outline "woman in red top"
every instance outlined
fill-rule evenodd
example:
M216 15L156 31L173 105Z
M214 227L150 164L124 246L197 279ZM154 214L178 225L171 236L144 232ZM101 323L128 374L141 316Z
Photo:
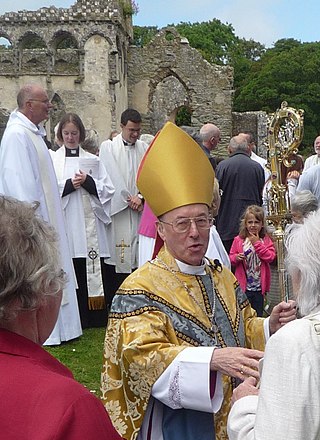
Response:
M108 440L120 440L101 402L85 388L74 380L70 371L41 347L51 333L59 312L63 288L66 282L57 247L57 237L55 231L36 214L35 207L8 197L0 196L0 240L1 244L0 265L0 402L0 437L6 440L77 440L81 439Z

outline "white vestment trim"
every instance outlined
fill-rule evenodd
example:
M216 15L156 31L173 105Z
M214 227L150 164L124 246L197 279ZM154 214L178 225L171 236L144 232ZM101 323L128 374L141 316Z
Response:
M41 137L33 133L26 127L26 132L30 138L37 152L39 160L39 169L41 178L39 182L43 187L43 191L51 225L58 231L58 222L57 213L54 207L54 202L52 196L52 183L50 180L50 173L48 168L47 153L46 155L43 149L44 145ZM67 289L63 289L62 306L68 303ZM73 269L72 273L76 284L76 280L74 270ZM72 269L74 267L71 265Z
M130 273L132 269L138 267L138 229L141 213L133 210L128 207L128 197L136 195L138 191L136 184L136 176L140 162L144 154L147 149L147 145L143 142L138 140L134 146L124 146L121 133L111 141L109 140L102 143L100 149L100 158L106 169L112 181L115 188L115 193L111 203L111 208L112 222L108 229L112 238L112 245L110 249L111 257L105 260L106 264L116 265L116 273Z
M66 180L77 171L81 165L85 167L87 163L94 168L94 172L91 176L95 183L98 197L88 193L85 189L81 188L63 197L62 202L67 228L67 233L70 247L73 258L86 258L87 278L87 283L89 299L89 308L101 308L103 305L103 301L90 301L90 298L104 298L103 286L100 263L100 257L105 258L110 257L109 244L110 238L107 234L107 226L111 221L110 210L112 197L114 193L114 188L108 175L103 165L98 157L87 152L79 147L79 157L66 157L66 148L63 146L53 154L53 161L58 181L60 193L61 197L65 187Z

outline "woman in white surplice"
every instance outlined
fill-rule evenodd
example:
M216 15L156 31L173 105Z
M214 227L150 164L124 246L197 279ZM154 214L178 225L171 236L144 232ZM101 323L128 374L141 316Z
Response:
M57 132L57 138L63 143L62 147L52 154L54 166L57 177L65 218L69 245L74 265L78 285L77 294L82 328L106 325L106 313L104 305L104 264L103 259L110 257L106 227L110 222L110 206L114 188L111 181L98 157L83 150L79 145L85 140L85 128L79 116L68 112L60 121Z

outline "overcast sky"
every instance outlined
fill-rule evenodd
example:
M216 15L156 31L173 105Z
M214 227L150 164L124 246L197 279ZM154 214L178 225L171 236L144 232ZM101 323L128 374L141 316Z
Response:
M198 22L207 21L216 18L233 26L236 35L247 39L251 38L270 47L277 40L283 38L294 38L302 42L313 41L320 41L319 19L320 13L320 0L309 0L305 2L301 0L198 0L137 0L140 11L134 18L134 24L142 26L155 26L162 27L168 24L183 22ZM25 9L30 10L35 10L43 6L70 7L76 0L0 0L0 13Z

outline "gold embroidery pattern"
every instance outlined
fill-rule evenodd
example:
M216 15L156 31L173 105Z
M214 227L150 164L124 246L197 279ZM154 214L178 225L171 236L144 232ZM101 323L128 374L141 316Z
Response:
M183 288L163 271L155 270L154 265L148 264L130 275L124 283L124 288L118 292L120 313L116 313L116 300L109 319L104 348L104 365L102 373L102 399L119 434L127 440L136 440L150 396L152 386L166 368L185 347L204 345L184 333L184 329L175 330L169 316L151 303L146 305L139 301L138 295L144 295L151 301L156 301L165 308L189 320L191 324L198 325L198 328L208 333L208 318L202 311L195 318L192 314L192 304ZM234 276L226 270L226 275L214 273L214 282L217 299L221 304L221 312L229 308L226 316L230 321L241 322L240 313L244 322L247 346L261 349L263 344L263 321L253 320L252 309L241 304L237 310L234 303ZM217 439L226 439L226 419L230 407L229 400L232 394L232 381L227 379L224 384L224 406L216 417ZM179 277L191 288L199 301L203 291L195 277L179 273ZM125 293L133 302L137 296L137 308L133 307L127 311L121 309L121 297ZM177 270L174 259L164 250L161 257L172 269ZM220 331L217 335L222 346L223 340ZM231 336L235 330L232 326Z
M130 295L134 296L137 295L141 295L145 296L149 299L157 302L164 305L170 309L177 314L182 316L196 325L201 328L204 332L208 334L210 338L214 338L214 333L210 329L194 316L182 309L174 305L163 298L159 296L145 290L137 289L129 290L123 289L119 289L116 295L123 295L121 296ZM131 312L115 312L111 310L109 314L110 317L123 319L130 316L135 316L150 310L159 310L157 307L148 305L137 309ZM206 308L209 307L210 309L210 303L207 297L206 299ZM204 285L202 286L204 290L205 293Z

